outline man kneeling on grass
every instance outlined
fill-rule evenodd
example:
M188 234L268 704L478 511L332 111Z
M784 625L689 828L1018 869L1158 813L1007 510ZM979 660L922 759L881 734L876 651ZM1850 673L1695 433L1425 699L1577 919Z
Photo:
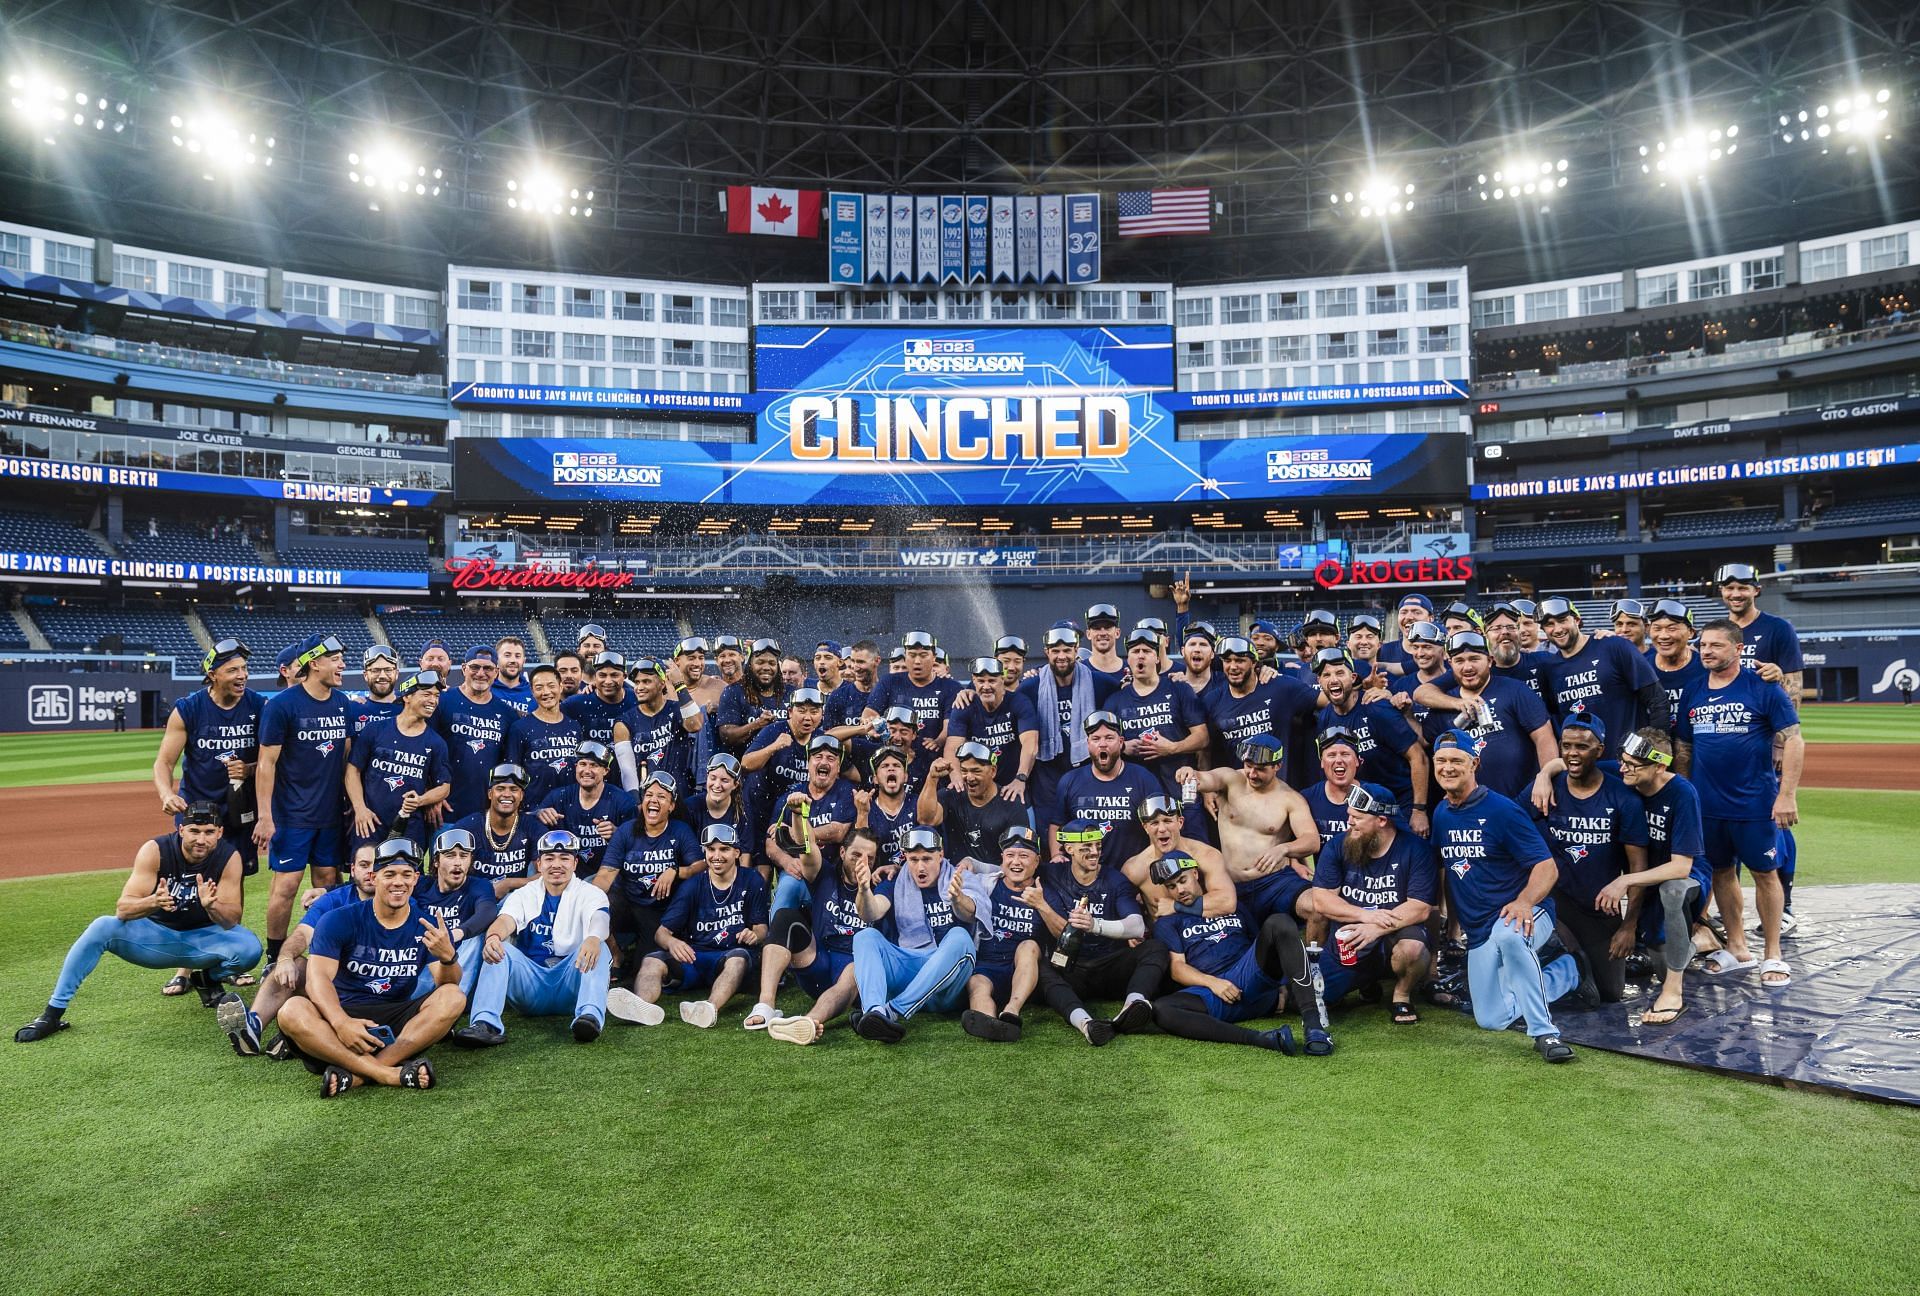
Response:
M424 1051L445 1036L467 1005L459 986L460 968L450 933L412 900L419 875L416 846L402 838L381 844L371 900L337 909L318 922L312 939L303 993L287 1000L277 1014L280 1028L310 1067L322 1076L322 1097L331 1098L366 1083L418 1089L432 1089L437 1077ZM437 987L425 996L414 997L422 971L431 970Z
M646 1026L660 1025L666 1015L657 1002L665 988L685 993L709 990L708 998L682 1001L679 1014L684 1022L704 1029L713 1027L720 1012L753 972L756 951L765 940L769 918L769 891L758 870L740 868L739 838L730 824L713 822L701 834L707 869L706 874L677 887L654 936L657 946L643 957L633 990L618 988L608 992L607 1011L617 1019Z
M212 801L198 801L186 807L179 829L141 845L113 915L95 919L67 953L54 993L42 1014L15 1033L16 1042L38 1042L68 1027L63 1015L81 984L107 952L146 968L187 967L204 1005L213 1006L223 995L222 981L238 976L260 961L261 941L241 922L243 860L233 844L222 838L224 811Z
M481 965L473 996L470 1026L453 1034L454 1044L471 1048L491 1047L505 1041L502 1011L509 1003L526 1017L572 1012L572 1033L577 1042L590 1043L601 1034L609 989L609 901L597 885L577 876L580 842L569 830L554 830L542 835L537 844L538 882L512 892L487 930L480 952Z

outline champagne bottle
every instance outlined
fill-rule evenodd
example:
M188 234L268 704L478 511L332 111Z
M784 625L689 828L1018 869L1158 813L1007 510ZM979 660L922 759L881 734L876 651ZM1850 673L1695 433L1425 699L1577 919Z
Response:
M1050 960L1055 967L1064 968L1068 966L1083 944L1085 932L1070 924L1065 927L1056 941ZM1085 903L1084 899L1075 903L1074 908L1084 910Z

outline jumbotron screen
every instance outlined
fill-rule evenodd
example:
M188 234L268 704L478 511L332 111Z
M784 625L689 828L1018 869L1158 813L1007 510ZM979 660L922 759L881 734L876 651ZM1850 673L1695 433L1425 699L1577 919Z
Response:
M1165 326L960 327L772 326L756 330L755 395L742 402L756 420L752 443L515 439L457 441L456 490L467 500L854 506L921 505L980 506L1150 504L1464 491L1464 453L1454 437L1350 434L1185 441L1176 435L1176 414L1163 401L1173 390L1173 332Z

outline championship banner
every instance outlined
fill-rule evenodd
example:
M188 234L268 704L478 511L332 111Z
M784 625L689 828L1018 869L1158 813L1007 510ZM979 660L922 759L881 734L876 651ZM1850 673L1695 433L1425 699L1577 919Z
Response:
M1017 277L1019 283L1037 282L1039 277L1039 199L1033 196L1019 196L1014 199L1016 217L1015 230Z
M914 228L914 205L910 195L893 195L890 200L890 232L891 250L889 278L893 282L910 282L913 276Z
M940 198L940 280L943 284L961 282L965 274L966 246L966 234L964 222L964 199L956 194Z
M940 198L936 196L920 196L914 199L915 213L915 270L914 279L918 282L937 282L940 274Z
M858 284L863 282L865 221L864 200L860 194L834 192L829 194L827 203L828 221L829 281L838 284Z
M864 279L868 281L876 280L884 282L888 277L891 237L890 239L889 200L885 195L870 195L863 200L865 212L864 261Z
M1066 198L1065 242L1066 256L1065 279L1070 285L1097 282L1101 277L1101 251L1100 196L1096 194L1072 194Z
M965 283L984 283L988 277L989 234L988 227L990 204L987 196L971 195L964 199L966 218L966 258Z
M1016 282L1018 270L1015 261L1015 223L1014 200L1009 196L993 196L990 201L991 230L990 237L991 256L990 277L993 284Z
M1344 435L1182 440L1162 399L1173 394L1173 330L1166 325L922 327L794 325L757 328L755 365L761 408L752 442L662 442L616 439L459 438L455 477L463 500L855 506L920 505L1038 506L1354 496L1458 497L1465 489L1464 436Z
M1065 281L1064 262L1064 199L1058 195L1045 195L1040 198L1039 227L1040 268L1039 279L1041 283L1060 283Z

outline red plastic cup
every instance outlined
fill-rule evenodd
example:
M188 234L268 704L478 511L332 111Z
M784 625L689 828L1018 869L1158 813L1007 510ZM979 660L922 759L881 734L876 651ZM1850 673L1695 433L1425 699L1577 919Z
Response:
M1348 925L1337 930L1335 934L1339 959L1342 965L1353 966L1357 964L1358 954L1357 944L1358 926Z

